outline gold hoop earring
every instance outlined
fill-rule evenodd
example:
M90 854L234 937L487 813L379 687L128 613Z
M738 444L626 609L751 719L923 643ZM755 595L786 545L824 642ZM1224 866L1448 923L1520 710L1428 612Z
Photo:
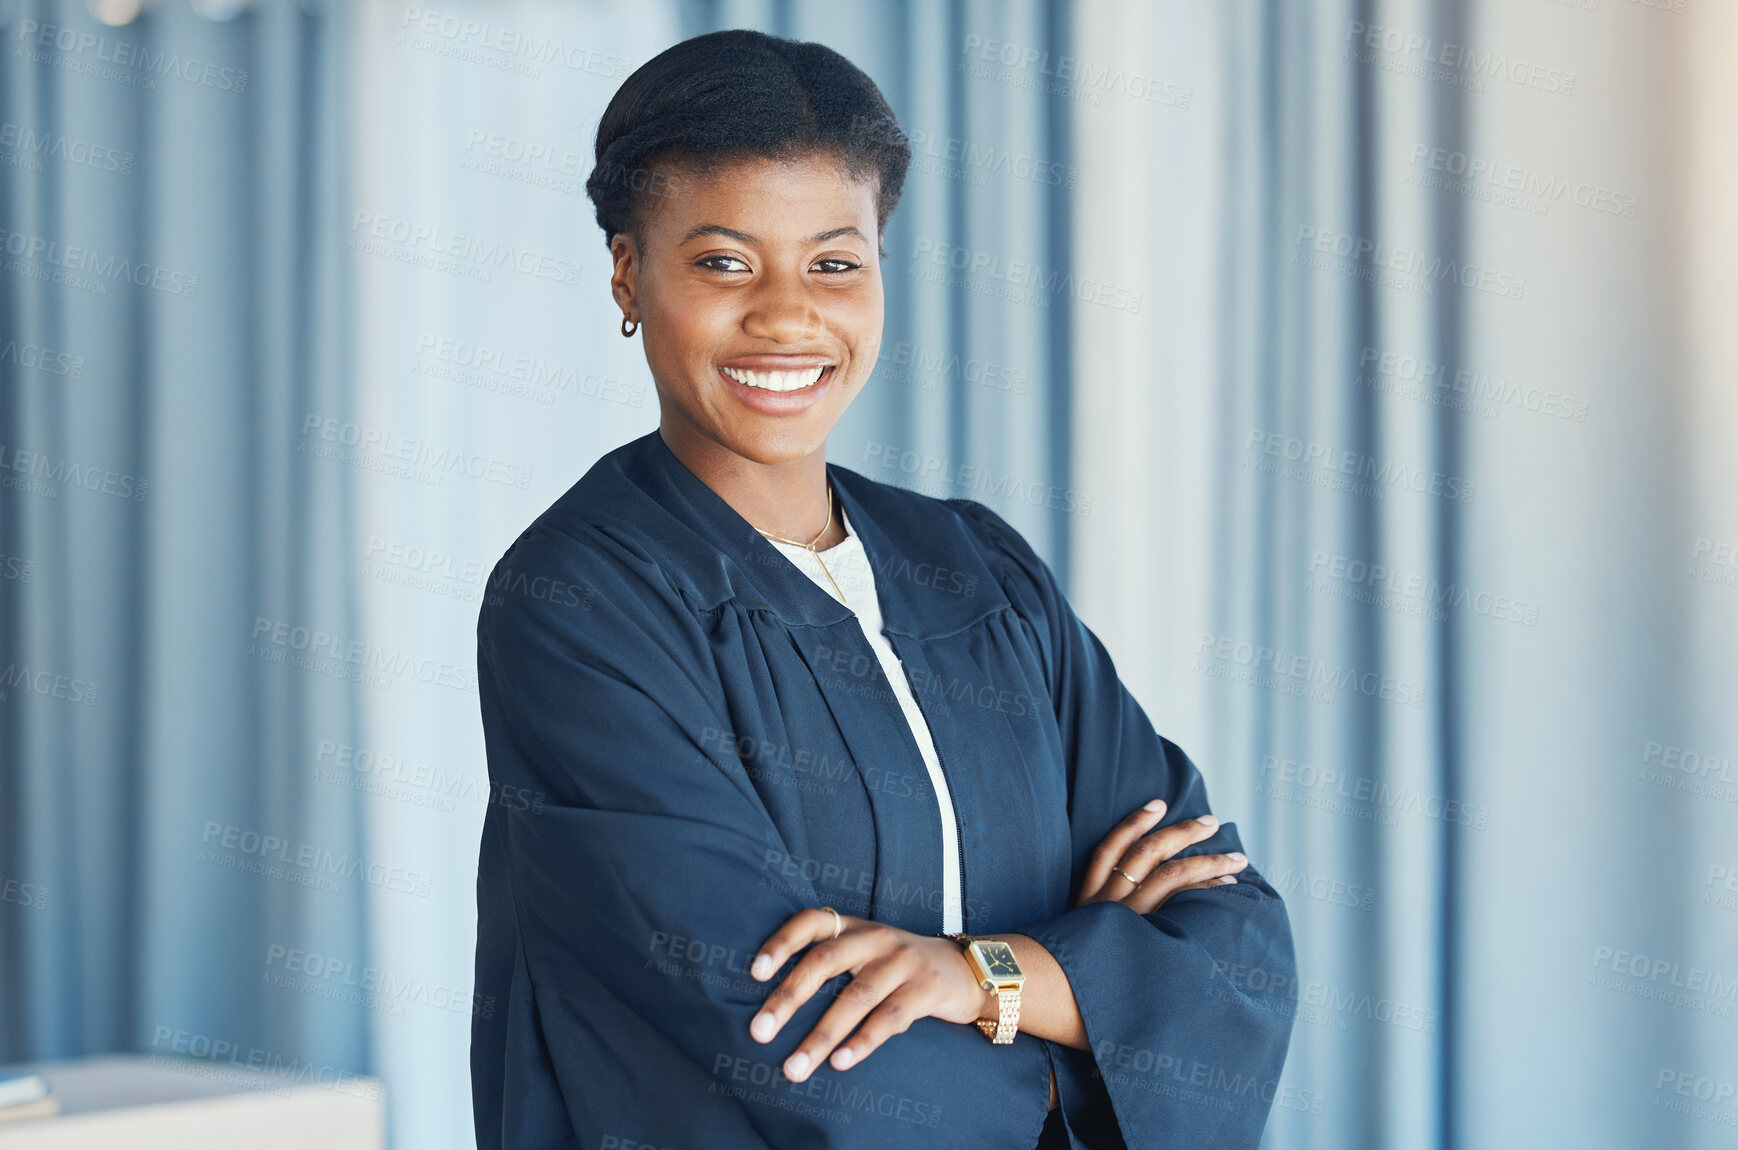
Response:
M621 334L625 337L630 337L635 334L639 325L639 321L630 319L625 313L621 322Z

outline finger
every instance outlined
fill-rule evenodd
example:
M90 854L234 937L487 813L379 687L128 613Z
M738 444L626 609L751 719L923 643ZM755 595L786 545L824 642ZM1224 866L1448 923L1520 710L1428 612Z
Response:
M1218 830L1219 822L1213 815L1204 815L1197 818L1185 820L1157 830L1145 836L1129 847L1119 865L1132 876L1142 881L1161 863L1172 858L1191 846L1212 837Z
M1124 902L1140 913L1152 913L1182 889L1189 887L1227 885L1221 880L1234 878L1235 872L1247 866L1247 860L1235 855L1206 855L1170 860L1162 864Z
M866 963L841 991L837 999L785 1063L785 1077L794 1082L801 1082L824 1063L860 1022L909 980L909 971L897 958ZM847 1056L838 1070L850 1065L854 1059Z
M1217 832L1218 823L1211 814L1194 819L1185 820L1151 832L1132 842L1108 870L1108 876L1098 888L1080 899L1080 904L1107 899L1125 900L1135 888L1160 862Z
M842 934L859 920L845 914L836 922L831 912L818 908L806 908L792 916L762 944L750 968L751 977L759 981L764 981L781 968L792 955L815 942L832 939L836 926Z
M1234 883L1238 880L1232 875L1224 875L1217 878L1191 884L1178 888L1172 892L1173 895L1189 890L1208 889L1212 887Z
M1191 856L1185 858L1168 860L1155 869L1124 902L1141 913L1150 913L1182 888L1231 876L1248 866L1247 859L1240 853Z
M768 995L749 1025L751 1037L762 1043L772 1041L795 1012L808 1002L821 987L839 974L857 969L881 951L871 933L860 932L834 940L829 926L826 938L812 945L797 964Z
M1153 799L1145 806L1134 811L1115 826L1092 852L1082 880L1080 902L1093 901L1109 880L1114 877L1111 868L1117 864L1127 849L1162 819L1167 808L1163 800ZM1124 881L1118 876L1115 881L1120 885Z
M835 1070L844 1070L861 1062L890 1038L907 1030L914 1020L928 1015L920 1008L920 993L908 982L886 996L871 1012L867 1018L833 1055L831 1064Z

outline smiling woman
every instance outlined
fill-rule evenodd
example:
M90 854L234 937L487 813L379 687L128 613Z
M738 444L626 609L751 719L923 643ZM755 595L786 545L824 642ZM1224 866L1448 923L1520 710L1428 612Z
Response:
M715 490L739 474L749 500L747 519L782 534L813 535L813 525L827 519L823 466L825 437L866 382L875 362L883 321L883 289L878 261L877 182L855 179L829 154L810 154L781 159L746 158L712 169L660 168L659 197L632 234L612 237L613 289L630 325L638 323L661 401L662 431L670 449ZM829 546L844 537L837 527L822 541Z
M824 46L732 30L679 43L630 76L603 115L589 189L610 248L623 334L640 333L660 403L660 429L609 453L522 534L498 564L479 622L480 697L493 788L544 797L540 805L491 804L481 843L476 993L500 1008L474 1018L473 1104L480 1147L1254 1146L1273 1102L1291 1023L1284 994L1253 1000L1244 988L1290 986L1295 967L1279 895L1246 863L1234 827L1211 816L1199 771L1149 723L1032 548L997 514L970 500L936 500L871 481L825 461L826 437L872 373L883 332L882 236L910 158L903 133L871 80ZM512 590L556 583L585 589L576 602Z

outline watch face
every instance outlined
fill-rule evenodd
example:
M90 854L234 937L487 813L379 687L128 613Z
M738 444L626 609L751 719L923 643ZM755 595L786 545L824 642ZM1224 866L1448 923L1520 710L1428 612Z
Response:
M972 944L991 979L1021 978L1023 974L1011 948L1004 942L991 940Z

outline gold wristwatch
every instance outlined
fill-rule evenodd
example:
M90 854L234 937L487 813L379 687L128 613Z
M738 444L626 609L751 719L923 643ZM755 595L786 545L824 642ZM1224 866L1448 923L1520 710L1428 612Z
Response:
M952 933L944 936L963 944L966 959L981 986L995 994L999 1009L997 1019L979 1019L976 1024L993 1044L1011 1044L1017 1031L1024 975L1010 946L999 939L975 939L963 933Z

